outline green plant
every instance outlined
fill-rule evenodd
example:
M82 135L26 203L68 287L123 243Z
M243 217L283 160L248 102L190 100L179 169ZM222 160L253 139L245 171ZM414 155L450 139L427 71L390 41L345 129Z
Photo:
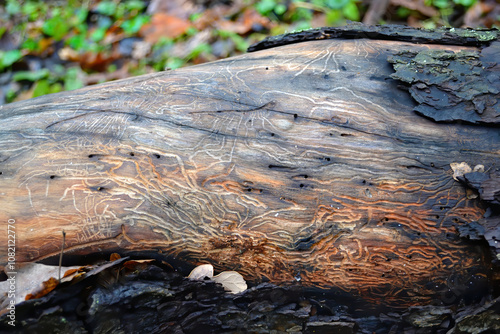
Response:
M1 71L15 63L17 61L23 57L22 52L19 50L0 51L0 70Z
M255 4L255 8L261 15L271 17L271 16L275 16L275 18L284 14L287 10L287 6L285 5L285 1L275 0L260 0Z
M237 50L241 52L244 52L248 49L249 45L248 41L247 41L241 36L234 32L225 30L218 30L217 32L218 36L219 36L224 39L231 39L235 45Z

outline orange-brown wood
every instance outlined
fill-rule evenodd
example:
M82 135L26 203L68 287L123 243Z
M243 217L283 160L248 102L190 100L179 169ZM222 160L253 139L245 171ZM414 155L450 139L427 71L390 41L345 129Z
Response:
M63 229L66 233L65 255L81 255L101 252L158 251L193 264L210 262L218 269L236 270L252 281L267 279L278 284L295 284L350 293L377 302L402 305L425 304L450 292L464 291L472 285L487 284L490 271L487 249L458 237L457 226L480 219L486 210L479 200L467 194L463 185L453 179L450 163L465 162L472 167L482 164L486 171L500 167L500 137L498 129L460 124L439 124L413 113L414 103L406 92L397 88L387 56L397 51L445 47L372 40L320 40L285 46L202 65L123 80L7 105L0 107L0 223L5 227L9 219L15 220L17 262L38 261L60 253ZM8 259L2 251L0 261L4 266Z

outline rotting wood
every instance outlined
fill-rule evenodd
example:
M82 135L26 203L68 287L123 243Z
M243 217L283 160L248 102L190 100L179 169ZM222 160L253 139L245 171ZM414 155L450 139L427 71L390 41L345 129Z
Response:
M406 26L396 25L377 25L371 26L356 22L350 22L348 25L339 27L327 27L304 30L266 38L261 41L256 43L249 47L248 51L252 52L280 46L314 40L333 39L361 39L366 38L371 39L428 44L455 45L464 46L484 46L491 42L498 40L500 33L499 29L465 29L440 27L433 30L423 29L418 29Z
M117 332L120 328L126 332L196 334L201 333L286 333L295 332L307 334L354 333L468 333L499 330L500 298L474 305L462 306L457 310L448 306L415 306L401 312L386 312L380 307L377 314L344 302L336 298L326 298L320 295L307 294L299 287L281 287L265 282L236 295L225 293L222 287L211 281L195 281L184 278L177 272L167 269L159 263L150 264L139 270L123 270L115 262L101 266L94 275L86 274L86 278L74 284L64 284L52 293L38 299L29 300L17 306L16 310L22 317L22 326L16 327L17 333L29 333L45 331L68 333L104 333ZM0 331L12 333L12 327L7 323L8 317L0 317Z
M453 180L450 163L466 162L473 167L481 163L490 176L500 167L500 134L497 127L438 123L412 112L415 104L408 93L399 89L387 58L403 50L416 53L427 50L480 51L476 46L419 45L386 40L359 39L319 40L284 46L199 66L127 79L0 107L0 186L2 190L0 222L15 218L18 236L16 257L19 262L38 261L59 254L62 229L66 230L66 256L129 251L155 251L192 264L211 263L219 270L236 270L251 282L268 281L284 285L299 284L307 288L324 289L334 294L356 296L370 303L398 307L456 302L464 298L481 299L496 281L487 244L461 238L459 228L482 219L487 207L482 199L468 197L464 184ZM475 41L464 40L466 45L480 45ZM7 263L3 253L0 262Z

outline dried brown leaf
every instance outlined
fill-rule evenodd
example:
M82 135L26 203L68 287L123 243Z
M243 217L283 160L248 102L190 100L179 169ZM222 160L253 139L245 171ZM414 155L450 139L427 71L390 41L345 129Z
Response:
M143 260L133 260L127 261L123 264L123 268L124 267L131 270L143 270L147 267L149 263L151 263L155 261L154 259L145 259Z
M48 279L49 280L43 282L41 289L27 295L26 294L25 300L27 300L39 298L44 296L56 288L59 283L58 279L52 277Z
M114 261L119 259L122 257L117 253L112 253L110 256L110 261Z
M152 45L159 41L162 37L165 38L165 37L174 39L184 34L193 25L186 19L182 19L178 17L162 13L156 13L151 17L151 22L143 26L138 34L143 37L145 41Z

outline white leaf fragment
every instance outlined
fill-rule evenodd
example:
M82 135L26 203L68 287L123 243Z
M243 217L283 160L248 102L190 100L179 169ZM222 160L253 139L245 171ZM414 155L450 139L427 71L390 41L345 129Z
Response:
M485 169L484 165L479 164L475 166L473 170L473 172L477 172L484 173Z
M458 179L458 177L464 176L462 175L472 172L472 170L470 166L465 162L458 163L454 162L455 163L451 163L450 166L453 171L453 177L456 181L460 181Z
M218 283L222 284L225 290L231 293L238 293L247 290L247 285L242 275L237 272L233 271L224 271L218 275L213 277L213 280Z
M196 280L202 280L206 277L212 279L212 278L214 274L214 269L212 265L210 264L204 264L198 266L192 270L188 277L189 279Z

